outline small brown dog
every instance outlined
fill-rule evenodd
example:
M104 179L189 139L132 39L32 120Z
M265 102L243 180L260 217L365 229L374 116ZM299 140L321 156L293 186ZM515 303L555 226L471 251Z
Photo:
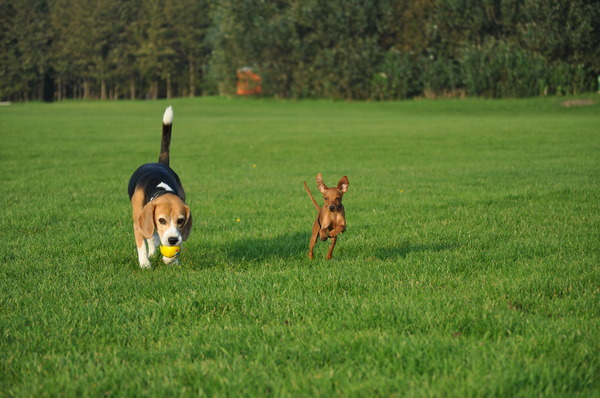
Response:
M319 236L323 242L331 237L331 243L326 258L330 260L337 240L338 233L343 233L346 229L345 209L342 203L342 197L348 188L349 182L346 176L342 177L335 188L329 188L323 182L321 173L317 173L316 179L319 191L323 194L324 204L321 208L314 198L305 181L304 186L309 196L318 212L318 214L313 226L312 233L310 241L308 257L313 260L313 250Z

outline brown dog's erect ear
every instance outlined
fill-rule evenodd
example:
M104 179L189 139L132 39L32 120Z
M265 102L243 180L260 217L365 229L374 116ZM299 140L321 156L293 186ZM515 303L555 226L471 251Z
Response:
M155 207L154 203L148 203L143 209L138 221L138 224L140 231L144 237L144 238L149 239L153 236L155 227L154 222L154 213Z
M318 188L321 193L325 193L325 192L328 188L323 182L322 177L322 173L319 172L316 177L317 184Z
M341 178L337 186L339 190L343 193L344 193L347 191L349 183L347 176L345 176Z
M182 239L183 241L187 241L191 231L193 223L192 220L192 215L189 207L185 205L186 213L186 221L182 229Z

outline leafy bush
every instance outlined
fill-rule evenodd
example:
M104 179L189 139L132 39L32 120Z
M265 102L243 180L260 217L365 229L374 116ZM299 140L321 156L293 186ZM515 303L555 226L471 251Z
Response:
M468 94L493 98L510 97L520 97L540 95L540 87L543 83L546 66L542 58L517 47L512 46L504 41L490 40L482 46L472 46L464 50L460 63L464 78L464 84Z
M422 91L422 77L419 71L419 59L408 54L392 50L386 53L380 66L372 76L371 83L371 98L381 100L404 99L414 96Z

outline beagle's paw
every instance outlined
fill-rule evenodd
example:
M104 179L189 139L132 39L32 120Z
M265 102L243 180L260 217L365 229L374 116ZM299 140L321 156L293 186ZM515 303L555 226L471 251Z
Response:
M168 257L162 256L162 257L164 264L169 265L177 265L179 264L178 257Z
M139 264L141 269L147 269L151 268L151 264L146 251L146 248L143 244L142 247L138 249L138 258Z

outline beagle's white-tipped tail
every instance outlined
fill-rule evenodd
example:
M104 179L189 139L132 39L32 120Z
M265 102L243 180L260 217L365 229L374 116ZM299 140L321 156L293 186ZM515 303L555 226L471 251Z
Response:
M170 158L169 152L170 150L171 134L172 130L173 114L173 110L170 105L165 111L163 118L162 132L161 145L161 150L159 156L159 163L169 166Z
M171 125L173 121L173 111L172 106L170 106L166 108L166 109L163 116L163 124L166 125Z

